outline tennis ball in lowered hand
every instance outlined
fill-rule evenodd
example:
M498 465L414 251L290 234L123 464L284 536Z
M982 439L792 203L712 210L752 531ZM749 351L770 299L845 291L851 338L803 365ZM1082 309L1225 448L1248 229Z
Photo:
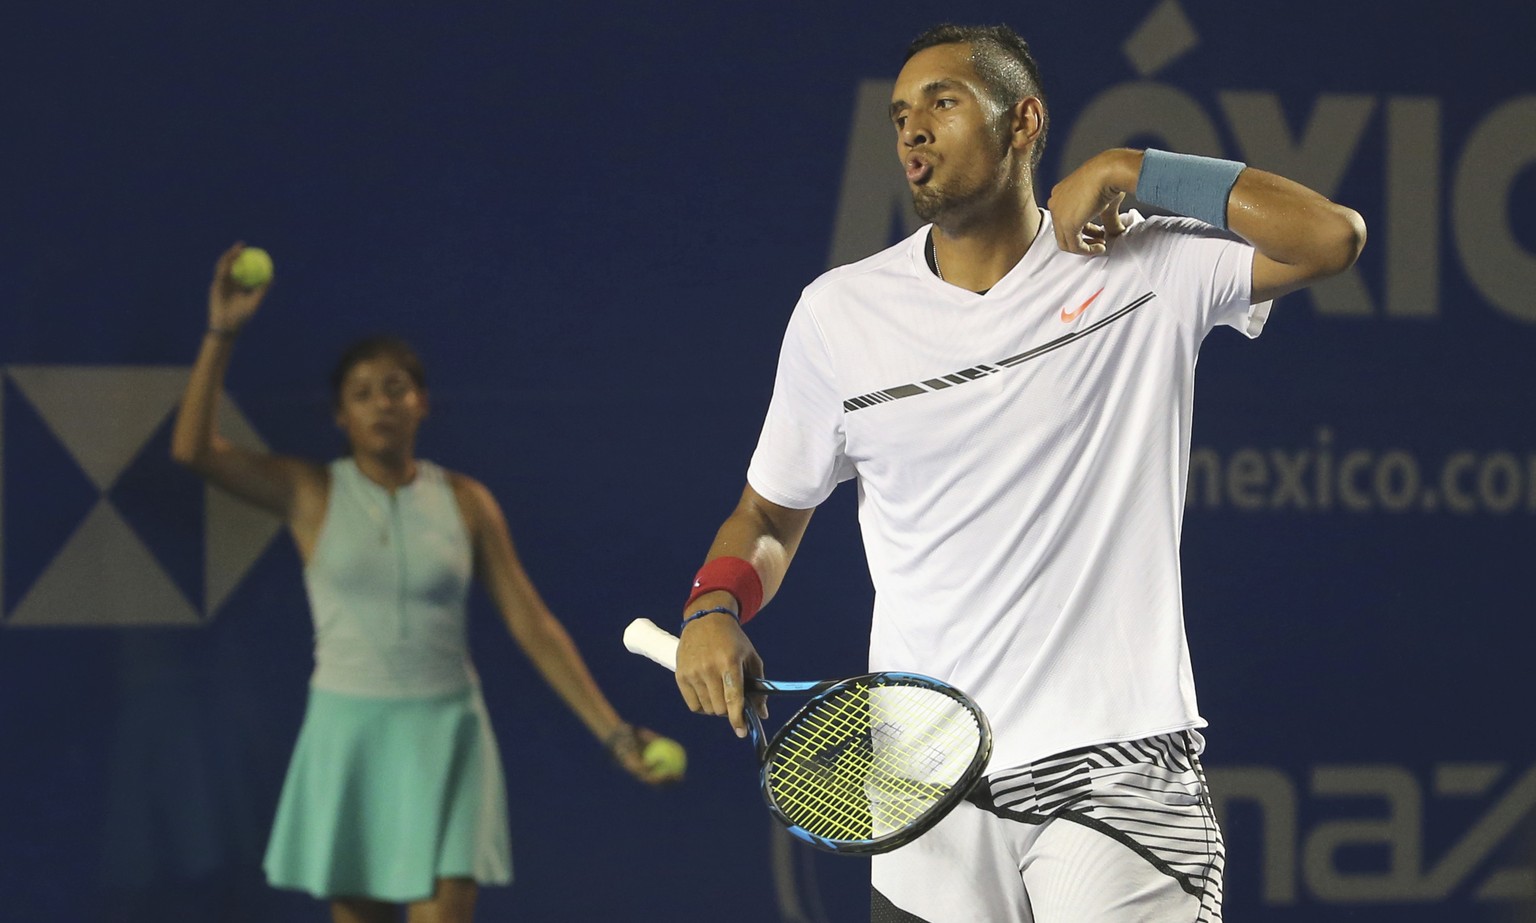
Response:
M675 741L665 738L658 738L649 742L644 749L642 756L644 764L652 771L671 777L681 777L685 771L687 759L685 749Z
M274 267L272 259L266 250L246 246L238 255L230 267L230 278L244 289L254 289L271 282Z

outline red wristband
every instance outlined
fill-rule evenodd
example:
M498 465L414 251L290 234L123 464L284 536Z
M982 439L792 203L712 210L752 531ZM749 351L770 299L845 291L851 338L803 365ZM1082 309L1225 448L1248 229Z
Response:
M740 606L739 622L745 625L756 613L762 604L763 592L761 580L753 566L747 561L738 557L722 556L709 561L697 572L687 604L691 604L700 597L710 592L722 590L731 594Z

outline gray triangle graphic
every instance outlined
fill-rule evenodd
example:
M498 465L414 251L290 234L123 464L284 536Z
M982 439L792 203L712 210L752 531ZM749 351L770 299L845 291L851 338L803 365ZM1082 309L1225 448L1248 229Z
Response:
M188 368L172 366L12 366L7 369L20 390L100 491L108 491L177 403L188 376Z
M1199 44L1199 36L1177 0L1163 0L1122 45L1122 51L1141 77L1149 78L1191 50Z
M165 625L199 625L200 617L111 504L105 498L101 499L14 610L7 624L11 627L91 627Z
M281 528L280 520L211 486L205 492L204 550L205 554L205 613L211 620ZM219 430L231 443L250 449L266 452L267 446L227 394L221 400L219 412Z

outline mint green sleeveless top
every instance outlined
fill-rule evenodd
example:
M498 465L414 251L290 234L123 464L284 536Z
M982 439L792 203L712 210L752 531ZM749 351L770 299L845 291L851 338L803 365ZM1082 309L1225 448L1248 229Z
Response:
M472 576L472 551L467 531L445 471L431 462L417 461L417 478L392 493L365 477L349 457L331 462L328 505L317 545L303 572L315 629L315 666L311 687L344 694L381 697L431 696L463 689L476 681L467 650L466 601Z

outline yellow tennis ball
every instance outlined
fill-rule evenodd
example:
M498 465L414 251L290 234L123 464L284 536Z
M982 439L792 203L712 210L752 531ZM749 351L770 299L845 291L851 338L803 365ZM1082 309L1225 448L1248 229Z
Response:
M254 289L266 284L272 280L274 267L272 259L268 252L260 248L246 247L238 255L230 267L230 276L235 283L246 289Z
M680 777L685 771L687 759L685 749L679 744L672 740L664 738L657 738L648 743L643 752L643 760L648 769L667 776Z

